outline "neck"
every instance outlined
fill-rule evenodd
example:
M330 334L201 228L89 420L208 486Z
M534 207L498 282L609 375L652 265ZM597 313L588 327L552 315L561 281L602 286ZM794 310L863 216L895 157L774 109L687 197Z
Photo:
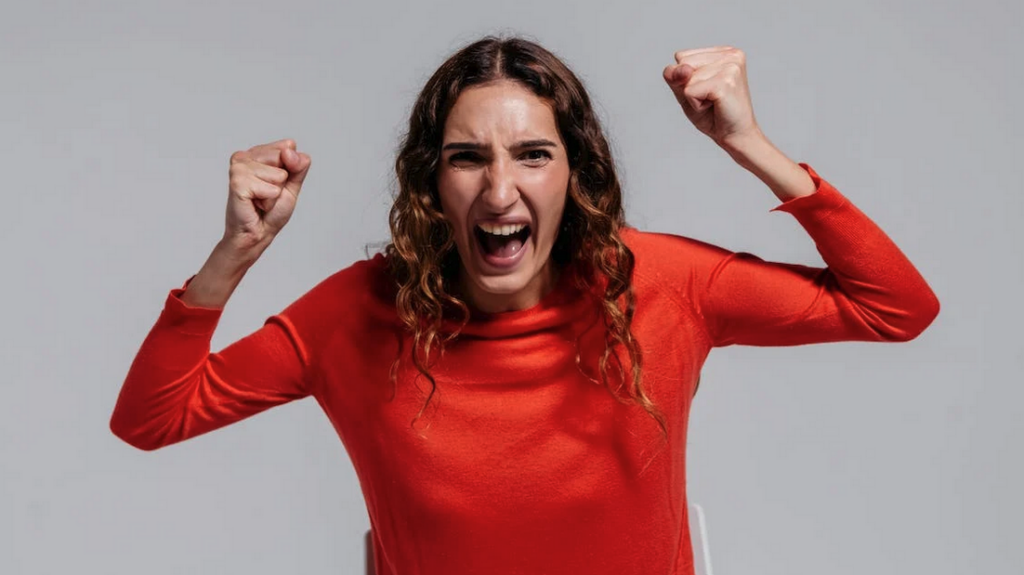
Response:
M485 291L469 279L464 273L464 269L460 267L458 284L459 296L464 299L470 308L485 313L499 313L527 309L536 305L555 287L562 271L549 259L540 272L532 278L524 288L514 293L493 293Z

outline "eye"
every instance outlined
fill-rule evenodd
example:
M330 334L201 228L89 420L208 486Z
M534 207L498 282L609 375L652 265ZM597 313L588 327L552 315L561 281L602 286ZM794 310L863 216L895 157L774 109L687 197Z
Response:
M522 157L524 159L529 163L534 164L542 164L547 162L545 161L552 159L552 155L548 151L541 149L536 149L525 152Z
M457 164L476 163L480 161L480 156L473 152L466 151L453 154L449 157L449 161L453 164Z

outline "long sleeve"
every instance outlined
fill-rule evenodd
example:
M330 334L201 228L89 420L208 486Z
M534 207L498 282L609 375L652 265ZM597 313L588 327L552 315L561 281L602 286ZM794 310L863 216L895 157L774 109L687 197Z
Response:
M188 439L227 425L277 405L310 395L304 373L310 359L287 310L267 319L261 328L216 353L210 353L211 339L223 310L188 306L180 298L192 277L180 288L172 289L157 320L140 347L123 384L109 425L115 435L137 448L151 450Z
M681 236L671 236L672 253L665 256L677 270L673 273L704 324L714 347L731 345L782 346L841 341L908 341L920 335L939 313L938 299L913 264L879 227L806 163L799 164L812 178L817 189L812 194L787 201L770 210L790 213L810 236L827 267L766 261L748 252L736 252Z

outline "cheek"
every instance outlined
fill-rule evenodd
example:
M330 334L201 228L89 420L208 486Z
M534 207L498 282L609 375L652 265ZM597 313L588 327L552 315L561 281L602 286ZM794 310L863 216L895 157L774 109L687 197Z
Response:
M441 204L441 210L445 217L453 226L457 230L461 230L464 226L472 199L472 194L468 191L473 189L466 180L458 175L439 175L437 182L439 199Z
M531 187L534 192L531 196L539 217L542 221L541 227L544 234L548 236L549 241L559 226L567 197L568 179L569 175L568 170L546 173L536 179Z

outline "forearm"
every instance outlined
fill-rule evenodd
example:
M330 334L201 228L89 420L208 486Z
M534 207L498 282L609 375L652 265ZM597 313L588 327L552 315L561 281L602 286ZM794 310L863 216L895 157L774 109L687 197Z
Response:
M222 309L248 270L259 257L259 253L251 251L247 252L234 247L223 239L214 249L200 270L188 285L185 292L181 296L181 300L189 306L218 309Z
M740 140L729 142L722 146L738 164L752 173L765 183L775 194L781 202L812 194L815 190L815 185L807 172L775 146L763 134L759 133Z

